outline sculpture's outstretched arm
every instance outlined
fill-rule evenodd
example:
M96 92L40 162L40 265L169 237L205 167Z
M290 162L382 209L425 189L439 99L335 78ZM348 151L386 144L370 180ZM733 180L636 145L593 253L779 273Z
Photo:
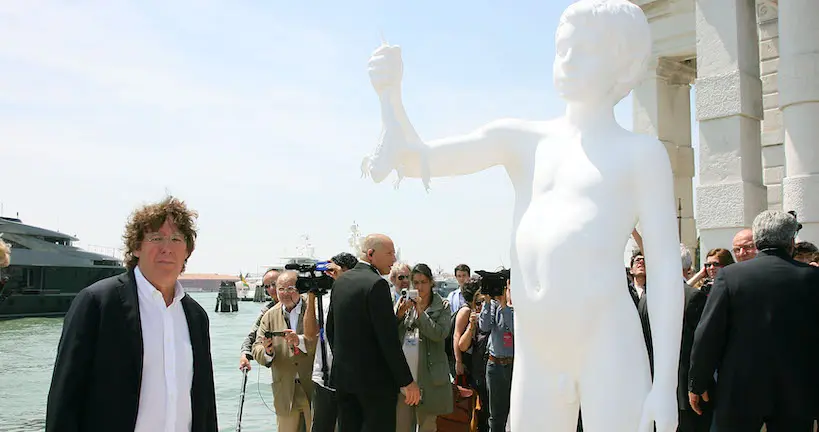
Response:
M413 127L405 111L401 98L402 61L399 47L382 45L375 52L370 61L370 76L380 100L382 119L382 130L377 148L371 155L365 158L362 164L362 174L371 176L377 183L384 180L394 168L398 172L399 180L404 176L422 178L428 189L429 177L452 176L470 174L498 165L507 163L517 151L516 146L523 132L523 122L516 120L501 120L493 122L469 134L427 142L423 141Z
M640 168L640 178L652 180L639 182L637 197L639 220L641 226L647 273L647 294L648 310L651 323L651 336L653 345L654 379L653 386L645 407L643 426L647 428L646 420L657 420L657 432L673 431L677 427L676 394L684 301L684 294L674 204L673 177L668 155L662 143L654 139L647 139L637 151L642 159L638 161Z

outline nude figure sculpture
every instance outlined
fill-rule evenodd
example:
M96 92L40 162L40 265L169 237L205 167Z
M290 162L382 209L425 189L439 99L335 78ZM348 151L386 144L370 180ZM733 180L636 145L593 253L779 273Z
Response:
M382 44L369 59L369 76L381 102L383 129L376 152L363 160L362 170L379 183L395 168L399 177L421 178L428 189L430 177L467 175L496 166L504 167L513 185L515 197L511 243L512 276L516 311L516 348L510 419L513 432L574 432L581 404L584 431L649 432L654 420L659 432L673 432L677 424L676 388L683 305L671 166L666 150L660 141L621 129L613 114L613 106L630 92L644 74L651 54L650 29L641 8L624 0L582 1L572 4L561 17L556 34L556 54L553 70L555 87L567 104L565 116L551 121L496 120L466 135L424 142L412 127L401 102L402 57L399 47ZM648 301L654 348L655 373L653 385L639 319L627 289L623 266L623 247L638 221L643 235L648 275Z

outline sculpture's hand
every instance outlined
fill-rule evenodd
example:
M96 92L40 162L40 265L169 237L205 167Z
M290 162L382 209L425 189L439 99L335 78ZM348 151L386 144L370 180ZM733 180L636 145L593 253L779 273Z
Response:
M378 94L381 95L387 90L400 88L403 72L403 66L400 46L392 46L383 44L373 52L368 63L368 67L371 83Z
M639 432L650 432L654 431L653 425L656 421L656 432L675 432L678 424L678 410L676 394L676 389L665 389L653 387L649 393L643 405L643 409Z

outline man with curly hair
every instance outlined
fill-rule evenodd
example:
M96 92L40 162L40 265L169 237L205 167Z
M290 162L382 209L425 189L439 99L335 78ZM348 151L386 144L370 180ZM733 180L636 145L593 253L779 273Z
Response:
M188 209L185 203L172 196L161 201L143 206L132 213L124 233L126 273L100 281L80 291L67 312L57 353L47 405L46 431L106 431L163 432L218 431L208 319L205 310L185 292L178 280L194 248L197 233L195 225L196 212Z

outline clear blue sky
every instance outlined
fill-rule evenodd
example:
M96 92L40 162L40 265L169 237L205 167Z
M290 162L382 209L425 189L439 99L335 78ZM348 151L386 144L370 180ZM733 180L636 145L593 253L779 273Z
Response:
M188 266L189 272L246 272L294 251L301 234L309 234L318 254L328 256L347 248L348 228L354 219L364 231L391 234L406 259L449 269L461 261L482 269L508 263L512 197L509 182L500 168L467 177L433 180L431 193L426 194L420 182L406 178L397 192L390 178L380 185L359 177L361 159L374 148L380 128L378 100L368 81L366 63L382 32L388 41L404 48L404 101L415 127L425 139L463 133L499 117L542 119L559 116L564 108L550 84L554 34L559 16L570 1L482 2L377 2L373 1L313 2L132 1L89 2L61 0L0 3L0 135L4 185L0 193L6 216L18 213L26 222L78 235L84 243L117 247L128 212L142 202L159 199L170 191L200 212L198 246ZM622 125L631 128L631 97L619 103L616 114Z

